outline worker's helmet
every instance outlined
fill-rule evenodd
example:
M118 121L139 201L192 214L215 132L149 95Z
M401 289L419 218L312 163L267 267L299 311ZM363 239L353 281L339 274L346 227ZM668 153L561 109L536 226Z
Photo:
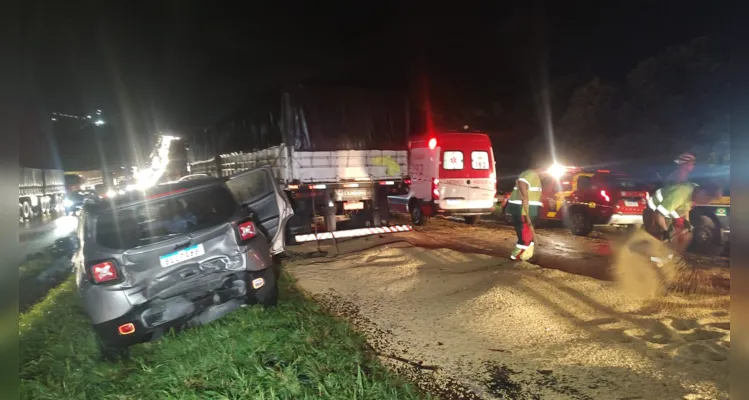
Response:
M683 153L673 161L677 164L687 164L694 163L696 162L696 158L693 154L689 153Z

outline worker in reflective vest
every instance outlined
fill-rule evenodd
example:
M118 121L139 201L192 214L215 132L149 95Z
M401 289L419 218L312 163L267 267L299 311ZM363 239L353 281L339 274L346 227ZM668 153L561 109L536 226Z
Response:
M648 206L643 212L643 226L646 231L659 240L668 243L669 248L679 254L683 253L691 242L692 236L692 227L688 217L693 204L707 204L719 198L722 192L720 186L712 182L701 186L688 182L671 185L657 190L653 196L648 198ZM665 261L652 256L652 260L661 267ZM684 223L680 225L674 222L683 218Z
M539 175L534 171L530 170L526 170L519 175L512 193L507 205L506 213L511 216L512 223L515 228L518 240L510 258L514 260L528 260L533 256L535 237L535 231L533 227L533 220L537 217L541 204L541 183Z
M695 166L696 158L693 154L687 152L680 155L673 162L679 166L665 179L665 186L688 183L688 179ZM684 216L673 218L670 222L670 226L672 230L677 230L680 232L686 229L691 231L691 226Z

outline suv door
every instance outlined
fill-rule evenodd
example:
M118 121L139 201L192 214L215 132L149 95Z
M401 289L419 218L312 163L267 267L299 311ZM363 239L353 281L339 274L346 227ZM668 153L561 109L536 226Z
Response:
M285 225L294 213L289 201L276 183L269 167L260 167L228 176L226 184L241 205L250 209L255 215L256 219L262 226L270 241L270 248L271 254L277 254L283 252L285 248Z

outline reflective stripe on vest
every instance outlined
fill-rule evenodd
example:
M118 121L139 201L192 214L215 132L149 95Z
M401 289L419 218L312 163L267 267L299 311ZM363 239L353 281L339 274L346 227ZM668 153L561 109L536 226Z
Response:
M529 186L528 190L531 191L542 191L542 188L540 187L533 187ZM513 190L519 190L519 188L518 187L514 187Z
M530 205L542 206L544 204L540 201L535 201L529 200L528 203ZM515 204L522 205L522 200L508 200L509 203Z
M647 202L650 209L654 211L657 211L667 218L680 218L679 214L675 211L671 211L669 212L666 208L661 205L656 206L652 198L648 198ZM663 201L662 195L659 188L656 192L656 196L659 202Z

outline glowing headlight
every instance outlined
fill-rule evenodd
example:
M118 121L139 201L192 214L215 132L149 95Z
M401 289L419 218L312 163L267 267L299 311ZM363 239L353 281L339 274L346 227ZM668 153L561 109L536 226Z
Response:
M554 179L558 179L565 173L566 169L564 166L556 163L555 163L549 167L547 171L547 173L553 177Z
M106 194L106 196L112 198L110 197L115 197L117 193L113 190L108 190Z
M66 198L64 199L63 200L63 206L67 208L73 206L73 202L70 199Z
M120 190L119 189L118 194L123 195L127 192L124 190Z

